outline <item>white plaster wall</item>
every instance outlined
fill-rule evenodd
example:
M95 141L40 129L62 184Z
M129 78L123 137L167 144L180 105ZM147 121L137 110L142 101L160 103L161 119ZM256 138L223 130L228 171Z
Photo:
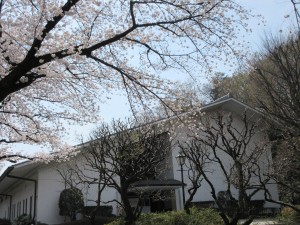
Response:
M118 214L118 205L116 201L113 200L117 200L120 201L119 196L119 195L115 189L111 187L105 187L101 194L101 205L108 205L113 207L113 211L112 213L116 215ZM86 187L81 188L83 192L86 206L96 206L96 202L98 194L98 184L91 184L88 186L84 186ZM93 169L89 168L89 163L87 163L83 156L78 155L75 160L77 165L80 169L82 171L86 171L85 174L89 177L93 177L97 178L99 177L99 173ZM116 175L115 179L118 183L118 178Z
M37 221L43 222L49 224L57 224L61 223L65 221L69 221L69 217L59 216L59 199L60 193L66 188L70 187L66 184L57 170L63 168L63 164L59 165L57 164L45 166L39 169L38 182L38 194L37 203L38 207L37 214ZM97 185L91 185L88 187L84 187L82 186L77 188L81 189L84 197L84 202L85 206L92 206L96 204L95 201L97 197ZM116 191L111 188L105 188L101 196L101 201L110 201L116 197ZM109 203L106 205L113 205L113 213L117 213L116 203ZM78 215L78 219L82 216Z
M37 221L49 224L57 224L61 223L65 221L65 217L59 215L59 205L58 207L60 193L65 187L64 183L62 179L56 170L56 167L51 165L40 167L38 177L38 182L37 213Z
M166 156L165 160L158 166L155 168L157 173L157 175L156 179L163 179L161 180L168 179L173 179L174 175L173 166L174 168L173 159L172 151L170 149L170 153L167 155Z
M109 205L113 207L113 211L112 213L116 215L118 214L117 205L118 204L114 201L111 200L118 199L118 195L117 191L113 188L109 187L107 187L102 191L101 196L101 205ZM98 189L97 185L91 185L89 188L84 190L83 192L85 200L85 205L92 206L96 206L96 202L95 201L97 198L97 189Z
M218 165L211 163L207 169L211 172L207 174L215 189L216 193L226 190L226 183L225 178L221 170ZM209 185L204 180L193 199L194 202L203 201L213 201L211 194L211 189ZM180 167L177 162L175 158L178 154L181 148L175 145L172 152L172 159L174 179L181 181L181 176ZM256 144L266 140L266 134L261 132L260 133L259 129L253 138L251 143L248 147L249 150ZM187 140L185 128L180 128L182 129L177 129L177 137L174 141L175 144L178 141L185 141ZM188 199L189 195L187 191L187 187L191 186L191 182L187 178L187 167L183 166L184 181L187 185L185 188L185 199ZM182 192L181 188L176 190L176 203L177 209L182 209ZM238 129L243 129L243 123L240 115L233 114L234 122L234 126ZM271 192L273 199L278 199L278 190L276 185L268 185L269 191ZM262 155L259 160L261 165L266 165L268 161L267 157L271 155L270 150L267 150L266 154ZM220 153L219 155L224 161L225 166L229 169L230 162L231 164L229 157L224 154ZM259 192L253 196L252 200L264 200L263 192ZM266 202L265 207L278 207L278 205ZM239 197L236 190L232 187L232 192L235 198ZM257 180L257 178L253 178L252 181L254 184ZM205 116L206 118L210 116L208 112Z
M9 219L9 212L10 208L9 210L10 204L10 197L0 196L0 219Z
M16 217L23 214L30 214L30 197L32 197L32 215L34 208L33 210L34 205L33 201L34 195L34 182L30 181L26 181L20 180L15 184L17 185L12 186L7 194L12 195L12 204L11 211L12 209L11 218L12 219L18 218ZM0 205L0 218L9 218L9 214L10 198L8 197L0 196L0 198L4 200L2 201ZM33 176L32 175L31 179L35 179L37 177ZM9 179L15 179L13 178L6 178Z

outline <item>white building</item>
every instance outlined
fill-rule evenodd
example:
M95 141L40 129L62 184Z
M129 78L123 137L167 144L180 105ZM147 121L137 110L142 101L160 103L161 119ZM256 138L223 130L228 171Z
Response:
M59 209L58 204L60 192L66 188L66 184L57 171L58 167L63 166L56 163L52 163L46 164L27 161L8 167L0 177L0 218L4 218L12 220L23 214L29 214L37 221L49 224L58 224L65 221L65 217L59 215ZM170 168L165 175L164 180L140 181L135 184L136 188L160 189L170 194L170 197L165 199L162 206L161 201L150 199L145 205L143 211L149 212L164 208L161 210L178 210L183 208L181 175L179 166L175 158L179 152L179 147L173 147L171 155L167 158ZM228 96L203 107L201 111L206 113L208 119L210 114L221 110L225 112L230 112L236 120L236 127L241 126L241 116L247 110L251 115L254 120L261 118L261 114L255 110L231 97ZM214 202L208 184L204 182L195 195L193 201L203 205ZM225 190L224 185L224 178L219 170L213 170L214 172L210 174L217 192ZM115 199L119 199L117 192L111 188L105 188L101 201L107 201ZM87 189L82 188L85 200L85 205L90 205L89 199L96 195L93 188ZM279 198L276 185L269 185L269 190L275 200ZM175 141L181 141L186 139L184 128L178 128L178 137ZM253 142L260 142L267 136L259 131ZM256 200L264 200L263 192L259 192L252 198ZM184 168L183 175L186 187L190 186L187 176L186 168ZM113 213L117 214L121 213L116 203L110 203L113 208ZM266 202L264 207L269 208L275 208L279 206ZM185 195L188 199L188 193L185 187ZM132 198L132 206L136 203L134 198Z

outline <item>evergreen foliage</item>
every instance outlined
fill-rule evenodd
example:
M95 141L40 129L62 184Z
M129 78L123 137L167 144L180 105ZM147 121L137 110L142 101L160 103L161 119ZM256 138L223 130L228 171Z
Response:
M83 209L84 205L83 195L81 191L81 190L78 189L73 187L73 188L66 189L61 192L59 200L59 210L60 208L59 214L62 216L68 216L70 217L71 221L75 221L77 213L78 213Z

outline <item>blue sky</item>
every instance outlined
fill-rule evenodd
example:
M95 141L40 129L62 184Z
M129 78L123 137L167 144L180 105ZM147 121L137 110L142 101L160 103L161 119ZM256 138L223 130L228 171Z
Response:
M276 34L281 30L286 30L295 20L292 4L291 5L290 0L238 0L242 6L253 11L253 13L263 15L266 21L265 26L258 26L256 20L252 19L249 24L253 31L247 38L251 41L251 45L253 48L253 50L259 50L260 44L261 46L261 41L265 34L271 33Z

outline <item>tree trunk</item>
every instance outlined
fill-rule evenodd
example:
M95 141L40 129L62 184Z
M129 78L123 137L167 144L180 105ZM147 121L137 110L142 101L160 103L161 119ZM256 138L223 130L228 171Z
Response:
M125 223L126 225L130 225L134 223L135 219L136 219L132 208L128 197L127 190L128 189L124 188L123 189L120 194L121 194L122 204L123 202L124 210L126 215L125 216Z
M197 184L193 184L193 188L192 188L188 190L189 196L189 197L186 201L184 205L184 209L187 214L188 214L192 213L190 212L190 208L192 204L192 199L193 201L194 196L196 193L198 189L199 188Z

